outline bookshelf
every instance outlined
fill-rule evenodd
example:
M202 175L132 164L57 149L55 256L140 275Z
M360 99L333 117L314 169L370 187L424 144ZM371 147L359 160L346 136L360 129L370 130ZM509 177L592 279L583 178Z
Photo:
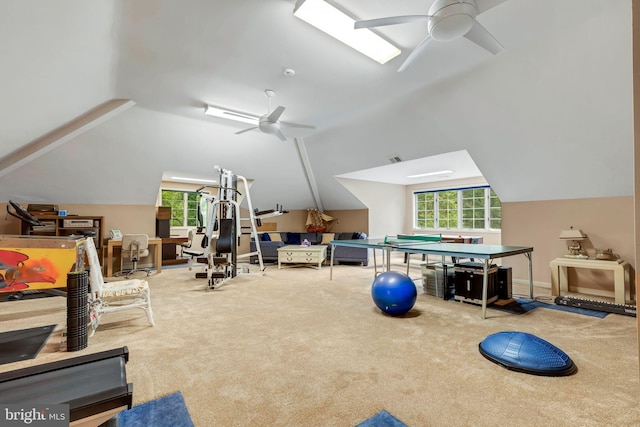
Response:
M60 236L81 235L94 238L95 244L99 254L103 244L103 231L104 217L100 216L87 216L73 215L69 216L49 215L37 215L37 217L43 225L41 226L31 226L23 220L21 224L21 235L48 236Z

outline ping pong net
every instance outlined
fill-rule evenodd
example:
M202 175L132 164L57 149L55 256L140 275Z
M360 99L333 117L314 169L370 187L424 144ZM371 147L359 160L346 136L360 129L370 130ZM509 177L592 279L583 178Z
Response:
M408 235L386 236L381 244L386 245L399 246L406 245L410 245L424 243L437 243L442 241L442 234L434 234L432 235Z

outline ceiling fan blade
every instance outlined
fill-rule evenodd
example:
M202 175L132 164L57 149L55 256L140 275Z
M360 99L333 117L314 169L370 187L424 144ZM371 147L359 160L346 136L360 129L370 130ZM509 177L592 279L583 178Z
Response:
M282 122L281 120L280 124L284 127L297 128L311 129L315 129L315 126L309 125L300 124L287 122Z
M477 20L473 27L463 36L466 38L495 55L502 50L503 50L503 46L481 25Z
M369 20L356 21L354 25L354 29L368 28L384 26L400 24L426 20L429 19L429 15L407 15L405 16L401 16L381 18Z
M506 1L507 0L476 0L477 14L480 14L487 10L492 8Z
M414 49L405 60L397 71L401 72L407 69L418 56L422 53L432 40L431 36L429 35L417 45Z
M285 109L286 108L282 106L278 106L276 109L267 116L268 121L272 122L273 123L277 122L280 116L281 116Z
M286 138L283 133L279 130L273 135L275 135L282 141L286 141Z
M253 130L258 129L258 128L256 125L255 127L251 127L237 132L234 134L238 135L236 134L240 134Z

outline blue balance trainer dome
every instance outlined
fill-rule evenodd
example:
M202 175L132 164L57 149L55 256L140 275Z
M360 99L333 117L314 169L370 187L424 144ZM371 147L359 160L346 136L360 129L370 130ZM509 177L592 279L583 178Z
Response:
M551 376L566 376L577 372L577 367L568 355L552 344L532 334L520 332L500 332L487 336L479 345L479 352L489 360L508 369L536 375Z
M405 314L414 306L417 296L417 290L412 280L405 274L393 271L388 271L377 276L373 282L371 290L372 298L378 308L384 312L391 315L396 316Z

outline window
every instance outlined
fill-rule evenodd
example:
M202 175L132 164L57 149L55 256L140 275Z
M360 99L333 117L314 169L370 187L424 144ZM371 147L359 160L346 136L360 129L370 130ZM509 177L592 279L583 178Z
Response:
M435 193L417 193L415 198L416 200L416 215L418 228L435 228Z
M492 189L489 189L489 221L491 229L501 229L501 203L498 197Z
M445 229L478 230L501 229L501 203L494 191L488 187L475 187L471 188L418 192L414 192L415 214L415 222L414 227L418 229Z
M437 215L436 220L439 228L457 228L458 222L458 199L457 191L446 191L438 193L437 198Z
M198 204L201 203L202 226L206 225L206 218L207 210L206 201L201 200L199 193L195 192L167 190L162 189L162 206L166 206L171 207L171 217L170 226L175 227L182 227L180 226L191 227L198 226Z
M466 190L461 190L462 208L462 229L485 229L485 193L484 189L468 189Z

